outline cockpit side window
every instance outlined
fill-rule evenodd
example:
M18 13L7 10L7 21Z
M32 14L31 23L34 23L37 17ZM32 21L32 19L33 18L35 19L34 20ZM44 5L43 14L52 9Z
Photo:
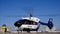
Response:
M28 20L22 20L21 23L24 24L35 25L37 25L37 22L32 21Z

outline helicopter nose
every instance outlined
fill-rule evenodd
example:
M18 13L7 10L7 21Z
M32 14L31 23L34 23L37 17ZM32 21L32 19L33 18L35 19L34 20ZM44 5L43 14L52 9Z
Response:
M14 23L14 26L19 27L22 25L21 23L17 21L17 22Z

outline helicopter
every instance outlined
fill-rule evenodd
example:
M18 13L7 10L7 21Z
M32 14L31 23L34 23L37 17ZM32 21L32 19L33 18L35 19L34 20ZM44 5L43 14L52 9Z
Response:
M38 30L40 26L40 24L48 26L49 29L52 29L53 27L52 19L53 20L52 18L49 18L48 23L41 22L39 18L35 17L34 18L32 14L30 14L29 17L25 17L15 22L14 25L16 28L17 26L19 30L17 31L28 31L26 32L34 31L38 31Z

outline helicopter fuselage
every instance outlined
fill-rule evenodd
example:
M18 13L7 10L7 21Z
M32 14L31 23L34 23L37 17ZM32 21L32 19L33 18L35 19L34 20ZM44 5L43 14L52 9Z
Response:
M37 31L40 25L39 22L40 20L38 18L32 17L30 18L22 18L24 19L20 20L20 23L22 23L20 27L18 27L24 31L28 30L33 31Z

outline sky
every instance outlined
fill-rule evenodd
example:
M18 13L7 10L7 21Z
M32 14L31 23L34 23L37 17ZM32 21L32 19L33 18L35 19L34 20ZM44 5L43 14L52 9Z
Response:
M29 13L31 12L33 16L37 17L43 22L48 23L48 19L50 18L54 18L53 19L54 28L55 26L57 30L60 30L60 26L59 28L60 24L60 0L0 0L0 26L4 25L2 24L6 24L6 25L11 27L14 28L15 28L14 25L14 23L23 17L28 17ZM43 27L42 25L41 27Z

